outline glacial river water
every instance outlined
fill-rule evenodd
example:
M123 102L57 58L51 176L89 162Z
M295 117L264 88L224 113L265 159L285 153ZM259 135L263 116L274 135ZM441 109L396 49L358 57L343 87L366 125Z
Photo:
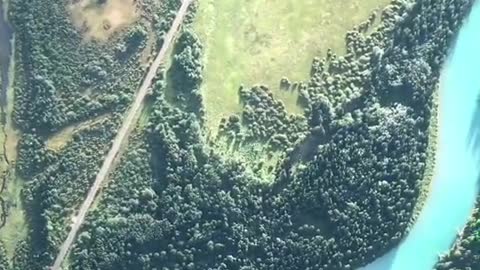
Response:
M438 259L438 255L447 252L452 245L459 231L464 227L473 209L478 190L480 170L480 70L477 65L480 61L480 1L477 1L461 30L442 72L439 99L439 137L436 155L436 172L431 185L430 193L418 218L411 231L402 243L396 248L362 269L367 270L431 270Z

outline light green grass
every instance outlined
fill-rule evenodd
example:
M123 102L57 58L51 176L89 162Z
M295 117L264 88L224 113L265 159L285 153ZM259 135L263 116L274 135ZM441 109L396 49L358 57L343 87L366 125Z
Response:
M27 222L21 197L21 192L24 181L16 176L14 166L17 155L17 143L20 136L19 131L15 129L12 120L12 116L14 108L14 90L13 86L15 78L15 32L12 39L12 54L9 72L9 85L7 89L7 109L6 107L7 119L6 126L0 130L0 156L0 160L2 175L6 172L9 176L5 177L6 186L1 196L4 201L7 208L6 224L0 230L0 238L4 244L9 258L13 257L16 246L18 242L25 239L28 232ZM7 5L4 11L7 11L8 5L8 1L6 1ZM5 149L7 153L3 153ZM5 148L3 146L5 143Z
M199 9L194 27L205 47L205 68L203 91L207 113L207 126L215 133L221 118L240 112L241 108L238 101L238 89L240 85L251 86L255 84L263 84L269 86L276 97L284 102L289 113L301 113L302 109L297 104L297 94L279 89L280 79L285 76L291 81L304 81L308 79L312 60L315 56L325 56L327 48L331 48L341 55L345 49L344 35L355 26L366 20L375 8L384 8L391 0L212 0L201 0L199 5Z
M15 176L14 169L11 172L12 177L9 178L7 184L6 189L2 195L3 199L4 199L8 209L5 226L0 229L0 238L4 244L9 258L12 258L14 254L15 248L18 242L25 239L28 231L23 204L21 198L21 192L23 185L23 180Z
M141 110L140 115L137 126L140 130L143 130L148 126L150 114L151 114L154 101L150 99L148 99L144 101L144 108Z
M6 151L6 156L10 162L16 160L17 154L17 147L18 141L20 137L20 131L15 128L13 121L13 116L15 97L15 93L13 85L15 78L15 68L16 70L15 61L15 32L12 38L12 55L9 70L9 85L7 91L7 111L6 109L7 116L7 120L5 128L6 143L5 147Z
M107 114L102 114L84 121L82 122L71 124L48 136L45 141L45 147L52 151L59 152L70 143L74 135L74 134L80 131L91 127L105 120L106 118L111 117L111 113L105 113Z

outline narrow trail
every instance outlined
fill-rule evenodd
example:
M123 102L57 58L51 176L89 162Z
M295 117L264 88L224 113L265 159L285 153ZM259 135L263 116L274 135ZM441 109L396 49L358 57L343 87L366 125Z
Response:
M53 265L50 270L60 270L63 263L74 241L79 230L85 219L86 215L94 200L103 182L106 178L122 145L127 138L140 113L143 106L143 102L154 79L158 69L166 57L167 52L175 37L181 25L189 7L193 0L183 0L180 8L174 20L170 29L166 35L162 46L154 61L148 71L124 120L103 163L97 176L77 214L76 218L66 239L61 246L58 254Z

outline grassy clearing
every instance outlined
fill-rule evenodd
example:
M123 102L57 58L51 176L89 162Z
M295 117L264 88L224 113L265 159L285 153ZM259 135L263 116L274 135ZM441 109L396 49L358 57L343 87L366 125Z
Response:
M75 126L69 126L65 128L56 133L47 139L45 143L46 147L49 149L57 152L64 148L71 139L76 129Z
M148 125L149 121L149 117L152 111L152 109L154 101L153 99L146 99L144 102L144 107L140 113L140 116L137 124L137 128L141 130L145 129Z
M135 22L140 17L136 7L136 0L81 0L79 1L75 1L68 7L75 27L84 33L85 37L90 40L106 41L112 34Z
M13 83L15 79L15 64L14 57L11 58L9 77L9 86L7 89L7 94L6 123L5 127L1 129L0 136L1 150L1 171L7 175L5 177L6 185L5 189L1 195L5 203L7 214L6 223L0 230L0 238L4 244L9 258L12 258L15 250L16 244L27 236L28 229L21 197L21 192L24 182L23 180L17 177L14 168L15 161L17 157L17 146L20 135L18 130L14 126L12 122L12 117L14 106L14 92ZM12 48L15 48L15 35L12 40ZM11 55L16 55L13 51Z
M7 216L5 226L0 229L0 238L5 245L9 258L12 258L14 254L15 248L18 242L26 238L28 230L23 204L21 198L21 192L24 181L16 176L14 170L10 170L10 176L7 180L7 185L2 195L2 197L5 201L7 208Z
M92 126L102 121L106 118L110 116L109 114L105 114L96 117L87 121L71 125L64 128L47 138L45 142L45 146L49 149L55 151L59 151L65 147L72 138L75 133L84 129Z
M171 104L178 107L178 103L176 101L176 93L173 84L169 75L171 71L172 64L174 60L174 52L175 46L171 46L166 54L167 56L165 59L164 65L165 71L165 83L164 96L167 101Z
M324 56L327 49L331 48L339 54L343 53L345 49L344 37L347 31L367 19L374 9L386 6L391 0L268 0L250 0L246 1L230 0L201 0L195 24L195 29L205 47L205 69L203 89L207 111L207 126L215 133L221 118L240 111L237 90L241 84L248 86L255 84L263 84L269 86L276 97L284 102L290 113L301 113L302 109L298 106L297 93L279 89L280 80L285 75L291 82L308 80L312 58L316 56Z
M13 83L15 79L15 69L16 69L14 60L15 56L15 32L12 39L12 54L9 71L9 86L7 89L7 103L6 114L5 139L6 139L5 144L6 157L10 162L16 160L17 156L17 149L18 141L20 137L20 131L15 128L13 121L13 112L14 108L15 92L13 87Z

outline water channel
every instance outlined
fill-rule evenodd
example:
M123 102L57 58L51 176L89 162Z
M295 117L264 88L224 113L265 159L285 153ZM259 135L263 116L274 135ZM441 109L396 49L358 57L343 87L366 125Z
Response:
M440 254L447 252L452 245L458 234L466 224L472 212L479 187L480 165L480 71L478 67L480 60L480 1L477 1L468 18L464 23L441 74L439 93L439 119L438 139L436 155L435 172L428 197L422 210L416 222L408 235L399 246L365 267L361 270L432 270Z

